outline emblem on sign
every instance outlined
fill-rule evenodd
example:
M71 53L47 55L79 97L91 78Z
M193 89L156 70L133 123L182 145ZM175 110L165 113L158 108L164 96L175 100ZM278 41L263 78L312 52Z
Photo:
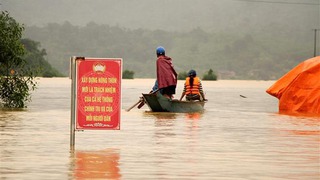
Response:
M101 63L96 63L98 64L94 64L93 67L93 71L97 73L104 73L106 69L106 66L105 65Z

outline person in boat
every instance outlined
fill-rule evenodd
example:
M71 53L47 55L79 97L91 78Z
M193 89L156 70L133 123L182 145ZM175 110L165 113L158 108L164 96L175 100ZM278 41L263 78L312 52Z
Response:
M197 75L195 70L190 70L188 73L188 77L187 77L184 85L184 89L181 96L180 101L182 100L185 95L186 95L186 100L189 101L199 100L200 101L206 101L205 97L203 92L202 85L200 78Z
M173 65L172 60L170 57L165 55L165 49L161 46L160 46L156 48L157 62L156 60L157 78L156 83L161 94L170 99L172 99L176 91L177 79L177 74L175 70Z
M152 86L152 90L148 93L152 93L158 91L159 87L158 86L158 82L156 78L153 88Z

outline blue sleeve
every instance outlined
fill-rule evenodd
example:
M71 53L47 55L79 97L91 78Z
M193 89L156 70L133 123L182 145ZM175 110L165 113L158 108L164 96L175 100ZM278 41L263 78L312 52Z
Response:
M158 90L158 81L156 80L154 85L152 89L153 92L157 90Z

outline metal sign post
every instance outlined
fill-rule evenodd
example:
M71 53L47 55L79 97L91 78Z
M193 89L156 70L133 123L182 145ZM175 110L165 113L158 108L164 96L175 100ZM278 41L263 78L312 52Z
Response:
M76 88L76 68L75 64L76 60L76 57L71 57L70 60L70 73L69 77L71 78L71 109L70 126L70 149L73 150L74 150L75 142L75 110Z

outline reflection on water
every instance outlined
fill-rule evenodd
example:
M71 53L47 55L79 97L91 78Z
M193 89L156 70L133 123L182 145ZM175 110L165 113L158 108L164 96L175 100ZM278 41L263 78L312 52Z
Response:
M307 116L297 116L293 116L280 114L281 118L281 120L291 124L292 126L291 128L289 125L289 127L281 129L282 131L287 132L284 134L292 135L296 135L300 137L309 136L314 137L316 138L313 139L317 141L316 145L319 145L319 152L320 150L320 128L319 130L320 124L320 118Z
M185 114L187 119L195 120L199 120L201 118L202 114L203 113L199 113L195 112L197 113L187 113Z
M177 115L176 113L157 112L144 112L144 116L148 118L149 117L153 117L151 118L155 119L155 127L164 126L174 126L174 125Z
M144 114L145 117L149 117L152 116L158 120L167 120L171 119L172 120L177 119L175 118L179 115L177 113L165 112L155 112L145 111Z
M320 177L320 119L316 117L304 116L301 115L297 116L288 115L280 114L276 114L278 127L274 127L274 131L276 139L274 145L274 146L278 148L273 148L275 154L279 154L277 158L274 158L277 165L284 166L289 169L305 169L307 170L318 169L318 171L311 172L303 171L297 171L294 173L282 173L285 175L279 176L286 179L319 179ZM287 161L290 160L290 163Z
M34 92L32 100L27 109L23 111L8 111L0 110L0 179L54 179L203 179L301 179L316 180L320 179L320 128L320 122L319 117L286 115L278 113L278 101L264 92L273 82L269 81L218 81L214 82L204 81L203 86L209 100L205 106L205 111L201 113L152 113L146 105L140 109L135 108L128 112L124 110L133 105L143 92L148 92L155 80L136 79L123 81L121 131L90 131L76 132L76 143L75 150L70 152L70 80L66 78L52 78L50 79L40 79L39 88ZM183 81L178 81L177 97L183 89ZM244 94L247 98L239 96Z
M119 166L119 161L120 157L119 153L117 149L105 149L107 150L95 151L79 151L71 152L71 160L70 165L72 173L72 179L114 179L112 180L120 179L121 176Z

